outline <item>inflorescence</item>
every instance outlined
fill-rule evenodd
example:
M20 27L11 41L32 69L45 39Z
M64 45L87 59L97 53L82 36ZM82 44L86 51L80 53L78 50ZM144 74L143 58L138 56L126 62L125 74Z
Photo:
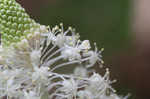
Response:
M80 36L74 29L70 27L66 30L64 28L62 23L58 26L51 28L37 23L33 20L26 14L24 9L14 0L0 0L0 31L2 34L2 44L0 47L0 99L127 99L129 96L123 97L117 95L115 90L110 85L115 82L115 80L111 81L110 78L110 73L108 68L103 76L96 72L93 67L96 65L102 67L104 62L103 62L101 54L104 49L98 50L96 43L92 44L96 47L93 50L89 40L80 40Z
M7 96L10 99L123 99L115 94L115 90L110 86L115 81L110 81L109 78L110 72L109 74L109 69L106 69L106 72L104 76L102 76L94 71L92 68L97 62L100 66L103 63L101 53L97 48L95 43L95 49L92 51L89 40L85 40L81 41L79 38L79 34L76 34L74 29L69 28L65 32L61 23L60 27L57 26L53 28L48 28L48 33L43 33L37 32L33 34L28 34L26 39L21 40L21 41L6 48L5 47L0 49L0 55L1 53L0 62L0 75L1 73L0 82L0 96L3 97ZM71 67L69 66L75 67L72 74L68 73L60 73L63 67Z

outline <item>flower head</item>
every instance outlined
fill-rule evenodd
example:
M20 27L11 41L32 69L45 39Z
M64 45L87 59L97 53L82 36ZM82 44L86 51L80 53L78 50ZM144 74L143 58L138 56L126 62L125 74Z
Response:
M24 9L14 0L0 0L0 31L2 34L2 46L0 46L0 98L7 97L7 99L124 99L116 95L115 90L110 85L115 81L110 81L109 72L107 68L104 76L103 76L95 72L95 70L88 67L93 67L97 62L101 64L103 63L101 54L102 50L98 51L95 43L95 48L94 52L91 48L89 40L80 40L79 35L74 29L70 27L65 31L62 23L60 26L56 26L53 28L46 27L37 23L33 20L26 14ZM67 71L74 71L73 74ZM62 68L67 67L66 71ZM71 67L77 68L75 70ZM62 74L61 71L65 71ZM106 94L109 92L109 95Z
M71 37L72 38L76 38L74 33L68 36L65 31L64 33L62 31L56 35L54 30L54 34L52 31L47 33L40 33L28 34L28 38L26 38L15 44L11 46L2 48L0 53L7 53L2 55L1 61L2 66L1 71L5 78L0 81L6 81L6 84L0 83L0 85L3 85L2 89L4 90L6 88L10 89L9 91L5 90L5 92L0 96L6 95L10 97L17 98L24 97L24 99L29 99L32 97L36 99L41 99L46 92L50 99L54 98L59 99L74 99L74 98L78 99L83 98L87 99L90 97L93 99L100 99L101 97L109 98L113 96L105 96L108 90L112 91L109 93L115 94L115 92L111 85L114 82L109 80L109 73L108 69L103 77L100 74L93 72L95 70L89 70L88 67L92 67L96 62L101 62L101 51L98 51L97 46L93 52L90 45L89 40L84 40L82 41L78 39L72 40L72 44L69 43L67 39L63 39L66 41L60 43L59 40L57 41L54 39L60 34L65 34L63 38ZM60 68L67 66L71 66L73 65L77 67L73 74L61 74L55 71ZM55 89L55 91L52 90ZM53 93L48 93L51 92Z

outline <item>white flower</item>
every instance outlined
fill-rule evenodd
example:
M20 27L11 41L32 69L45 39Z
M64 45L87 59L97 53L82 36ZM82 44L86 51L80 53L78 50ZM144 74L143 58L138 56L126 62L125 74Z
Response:
M60 24L61 28L60 28L57 26L56 25L53 29L52 27L52 31L49 27L49 32L47 33L42 34L42 36L46 37L47 39L46 38L47 42L47 46L48 45L52 42L53 44L58 46L60 48L64 46L65 45L74 46L79 37L78 34L75 34L73 29L70 27L65 31L64 32L63 24ZM66 35L70 32L71 32L71 36Z
M51 74L48 72L49 69L48 67L41 67L39 68L39 67L34 67L34 71L32 75L32 80L34 82L37 81L37 80L41 82L45 82L46 83L48 81L48 76ZM46 82L45 81L46 81Z
M100 91L101 93L101 89L104 90L106 90L105 85L104 79L101 77L101 75L94 73L89 79L89 84L91 85L87 86L87 90L91 91L93 95L94 93L95 95L99 93Z
M64 44L66 40L66 36L62 33L61 33L57 35L55 41L54 41L56 45L58 45L60 47L64 46Z
M78 95L79 99L94 99L94 95L90 92L86 90L82 91L79 91L77 95ZM106 98L101 98L104 99Z
M101 54L102 50L99 52L95 44L95 51L92 51L89 40L85 40L81 41L79 39L79 35L75 33L74 29L70 28L64 31L62 23L60 28L57 26L51 29L45 33L35 32L32 34L28 34L26 40L25 38L21 41L6 48L0 47L0 76L1 74L0 81L0 99L4 96L14 99L41 99L44 95L50 99L124 99L116 95L114 89L110 86L114 81L109 81L109 73L108 68L104 76L97 73L93 73L95 70L88 68L93 66L97 62L103 63ZM61 74L60 71L54 72L59 68L63 67L68 66L73 69L66 69L66 72ZM111 94L107 96L106 94L109 89ZM75 65L75 69L71 67ZM70 74L71 70L74 72ZM44 28L40 27L41 29Z
M78 48L82 50L89 50L91 48L89 40L84 40L79 46Z
M41 51L39 50L33 50L30 54L30 56L31 62L34 67L38 67L40 63Z
M105 94L108 89L109 89L114 92L116 91L111 87L110 83L111 85L114 81L115 82L115 80L113 81L110 81L109 78L109 71L110 70L106 69L106 72L103 78L101 75L100 75L96 73L93 74L89 79L89 83L90 85L86 87L88 91L92 92L92 94L96 96L93 97L97 97L96 98L101 96L101 95Z
M47 45L46 43L47 46L51 44L51 42L56 40L56 36L54 34L54 32L53 34L50 30L48 33L45 33L41 34L41 36L46 37ZM43 40L43 42L44 42L44 41Z
M96 62L100 62L103 63L102 59L100 58L102 58L101 53L101 51L98 51L97 46L96 48L96 43L95 45L95 51L90 51L83 53L84 58L85 57L88 57L89 63L86 67L88 68L94 66L94 65ZM103 52L103 49L102 50Z
M62 83L62 87L60 89L61 92L64 92L67 97L72 97L70 98L76 97L78 87L78 83L76 82L75 81L75 80L71 78L71 79L68 80L64 80Z
M29 92L24 91L24 99L41 99L41 96L37 95L37 93L33 91L29 91Z
M18 89L21 88L21 85L17 83L16 84L14 80L16 79L12 78L9 78L11 79L7 80L6 91L7 89L6 94L10 97L14 97L19 96L19 92L20 93Z
M76 67L74 71L74 75L78 77L87 77L88 76L88 72L86 68L79 66L81 67Z
M80 60L81 62L81 56L82 58L81 53L81 52L85 50L89 50L91 48L88 40L85 40L82 42L79 40L76 45L72 46L65 45L64 48L61 53L62 55L62 57L63 55L66 60L67 58L71 61L76 60ZM79 44L80 43L82 44Z
M81 58L80 51L81 50L76 47L66 46L68 45L66 45L64 49L61 53L64 58L65 59L69 59L69 61L76 60L74 59L80 60Z
M21 84L19 79L17 78L21 76L20 71L20 70L15 69L17 70L12 71L14 70L5 70L1 72L0 73L1 77L0 78L0 96L7 95L10 97L15 97L19 96L21 92L20 91L19 89L21 88Z

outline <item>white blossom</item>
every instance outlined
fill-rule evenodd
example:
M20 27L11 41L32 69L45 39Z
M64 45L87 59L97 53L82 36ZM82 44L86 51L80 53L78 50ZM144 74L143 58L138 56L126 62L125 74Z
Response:
M9 99L43 99L43 97L47 97L46 99L128 99L118 96L115 91L110 85L115 81L110 81L110 76L109 78L110 73L107 68L104 77L98 73L93 69L88 67L93 67L97 63L103 63L101 54L102 50L98 51L98 49L95 44L95 50L93 51L90 44L89 40L83 40L83 41L79 39L79 35L75 33L75 29L69 28L65 31L62 24L53 28L49 28L49 31L45 33L35 32L32 34L27 34L27 38L23 38L23 40L8 47L0 47L0 76L1 74L0 81L0 98L5 96ZM71 67L71 69L62 70L62 67L66 67ZM72 73L68 72L68 70L72 71ZM61 71L66 71L62 73ZM109 95L106 94L109 92Z
M77 66L79 67L76 67L74 71L74 75L78 77L87 77L88 76L88 72L86 68L79 66L81 67Z
M96 46L96 43L95 46L95 51L93 51L91 50L84 53L83 54L84 57L88 57L88 61L89 63L86 67L88 68L94 66L95 63L98 62L102 62L99 64L103 63L103 59L102 61L101 57L102 59L101 52L100 50L99 52ZM103 52L103 49L102 50Z
M80 51L81 50L75 47L69 46L66 45L64 49L61 53L62 55L65 59L69 59L71 61L76 59L80 60L81 58Z
M29 91L29 92L24 91L24 99L41 99L41 96L37 95L37 93L33 91Z
M34 82L40 80L40 82L42 82L49 80L47 79L50 74L48 71L50 69L47 67L43 67L37 68L39 67L34 67L34 72L32 74L32 81ZM45 82L45 83L46 83L47 82Z

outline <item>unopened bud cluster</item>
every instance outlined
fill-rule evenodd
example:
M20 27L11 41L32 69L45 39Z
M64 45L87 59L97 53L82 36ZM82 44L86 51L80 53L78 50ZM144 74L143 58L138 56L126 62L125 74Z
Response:
M22 38L26 37L26 35L31 33L38 32L45 32L42 30L40 30L40 24L37 23L29 17L29 16L25 11L25 9L20 6L15 0L0 0L0 32L2 35L2 41L4 45L8 45L13 42L17 42L21 40Z

